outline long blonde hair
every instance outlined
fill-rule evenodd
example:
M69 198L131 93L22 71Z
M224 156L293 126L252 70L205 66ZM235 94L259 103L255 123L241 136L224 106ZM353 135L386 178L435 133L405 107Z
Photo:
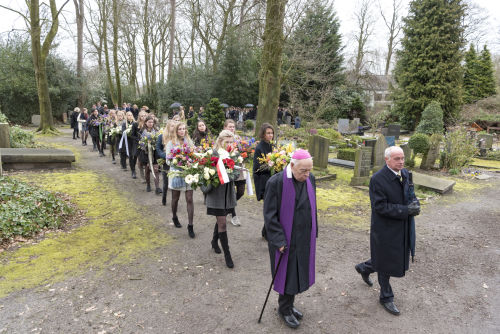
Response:
M185 123L183 122L178 122L175 126L172 134L170 140L171 140L173 144L181 145L186 141L188 142L191 147L192 145L192 141L187 130L187 127ZM180 126L186 126L186 130L185 135L183 139L178 137L178 130Z
M163 144L165 147L169 141L172 141L172 135L173 131L170 131L170 127L176 125L177 121L171 119L166 122L163 132L162 136L162 140Z
M226 150L226 147L222 147L222 145L226 138L230 138L229 137L234 139L234 134L229 130L222 130L217 138L214 149L216 149L216 150L220 148Z
M138 126L139 130L140 128L141 130L144 125L145 121L145 118L143 122L141 119L141 115L143 115L147 116L147 112L146 112L143 110L141 110L138 115L138 120L137 118Z

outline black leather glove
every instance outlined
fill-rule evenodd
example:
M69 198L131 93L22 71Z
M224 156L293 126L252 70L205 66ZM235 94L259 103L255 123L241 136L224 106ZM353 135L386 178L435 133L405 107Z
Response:
M411 216L415 216L419 215L420 211L420 205L418 201L416 200L413 201L413 202L408 205L408 214Z

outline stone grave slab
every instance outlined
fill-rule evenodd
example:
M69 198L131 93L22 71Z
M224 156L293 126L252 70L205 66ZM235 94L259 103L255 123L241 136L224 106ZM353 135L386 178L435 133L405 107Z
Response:
M485 145L484 149L491 149L493 144L493 135L489 134L478 134L477 139L479 141L482 139L484 139Z
M328 164L329 142L328 138L317 135L314 135L309 138L309 151L313 158L313 166L317 168L323 168L321 169L327 168Z
M73 152L69 150L53 149L14 148L0 148L0 154L2 157L3 165L4 169L41 169L64 168L71 167L71 163L75 161L75 156Z
M40 126L41 122L41 116L39 115L32 115L31 119L31 123L36 126Z
M395 146L395 137L393 136L386 136L385 138L388 146L390 147L391 146Z
M354 169L355 165L355 162L341 159L335 159L331 158L327 160L330 165L332 165L346 168L353 169Z
M452 191L453 187L456 183L455 181L443 178L440 178L420 173L413 172L413 180L414 184L428 189L432 190L441 194L445 194Z
M350 186L360 186L365 184L365 182L369 180L371 167L372 147L363 147L356 150L354 174L350 182Z
M377 141L375 144L373 156L374 156L373 165L373 171L375 172L377 171L385 165L385 150L388 146L384 135L380 135L377 139Z
M10 148L10 131L9 124L7 123L0 123L0 148Z
M389 124L387 128L387 136L394 136L396 140L398 140L400 135L401 127L401 125L399 124Z
M342 134L348 133L349 131L349 119L338 119L338 132L340 132Z
M354 118L353 120L349 122L349 132L352 133L357 133L359 130L360 119L358 118Z

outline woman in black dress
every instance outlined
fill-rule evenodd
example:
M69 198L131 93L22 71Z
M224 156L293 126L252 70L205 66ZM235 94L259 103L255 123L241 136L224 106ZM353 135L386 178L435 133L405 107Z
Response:
M263 123L260 130L260 141L255 150L253 162L253 176L255 188L256 197L258 201L262 200L264 198L265 188L267 180L271 177L271 172L268 170L261 170L261 164L258 159L258 158L266 155L272 152L273 148L272 142L274 138L274 129L272 125L268 123ZM262 237L266 238L266 231L264 226L262 232Z
M218 245L218 240L220 240L222 248L224 252L225 260L227 267L233 268L234 264L229 250L227 233L226 228L226 215L228 215L236 205L236 195L234 181L230 179L229 183L222 184L208 192L206 196L207 215L216 216L217 221L214 227L213 238L211 243L212 247L216 253L222 253ZM234 145L234 134L228 130L223 130L218 136L214 150L214 156L218 156L219 159L225 159L229 157L229 154L226 149L230 145Z
M147 114L145 111L141 110L138 116L137 122L134 122L131 129L131 133L130 137L133 142L134 148L133 152L130 152L130 165L132 172L132 178L136 179L135 169L139 152L138 147L141 136L142 128L144 124ZM143 166L139 160L139 169L141 177L145 180Z

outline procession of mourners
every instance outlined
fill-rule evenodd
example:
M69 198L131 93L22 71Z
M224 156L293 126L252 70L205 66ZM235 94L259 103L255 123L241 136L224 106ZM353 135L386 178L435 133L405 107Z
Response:
M316 182L312 172L314 159L307 150L295 148L292 144L278 147L273 125L264 122L259 128L257 138L245 137L236 131L243 121L256 117L256 109L246 110L232 107L226 108L226 119L217 134L211 131L202 106L196 114L191 106L186 113L182 106L162 123L147 107L128 104L110 109L97 102L91 110L75 108L71 119L74 140L80 139L84 147L90 134L93 150L101 157L110 156L111 162L124 171L129 171L132 179L142 178L147 192L154 193L165 207L170 198L171 223L177 228L186 226L188 238L195 238L193 193L198 190L202 192L209 222L213 225L212 239L207 241L207 248L218 254L223 253L226 266L233 269L239 261L231 254L227 223L237 226L245 225L245 218L238 215L237 204L245 193L262 202L262 232L262 240L268 244L271 288L278 293L277 303L279 316L287 327L298 328L308 312L295 307L295 296L307 290L315 283L316 244L321 241L316 202ZM352 266L367 286L374 285L369 275L376 272L380 289L379 301L384 310L394 315L401 314L394 300L394 293L389 282L390 277L403 277L408 270L415 251L415 218L420 212L420 205L414 193L411 173L404 168L405 157L402 148L391 146L385 150L385 166L372 176L369 186L371 208L370 253L367 260ZM187 222L178 216L178 204L182 196L186 200ZM291 117L288 111L280 109L278 115Z

